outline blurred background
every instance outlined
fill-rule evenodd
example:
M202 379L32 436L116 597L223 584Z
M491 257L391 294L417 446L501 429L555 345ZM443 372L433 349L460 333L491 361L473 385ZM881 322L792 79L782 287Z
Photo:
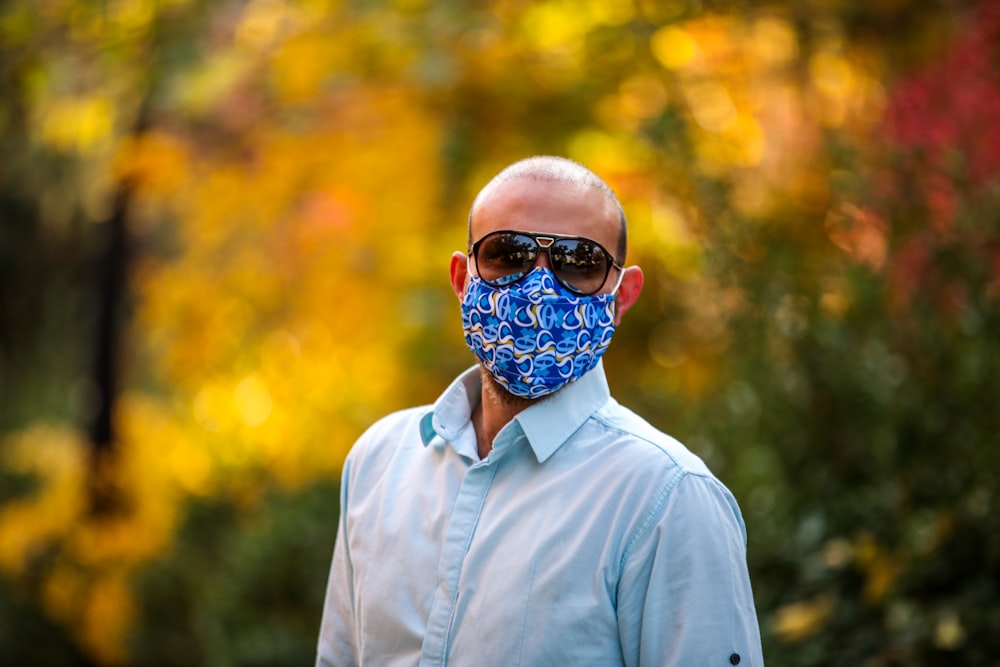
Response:
M630 220L629 262L644 267L648 284L606 357L609 380L618 399L690 446L735 491L749 528L748 554L768 664L785 666L1000 665L1000 409L1000 3L951 0L799 0L783 3L694 0L224 0L6 0L0 17L0 665L304 665L312 662L336 526L338 472L351 443L370 422L393 409L432 401L455 374L471 364L447 277L450 252L465 247L467 210L477 190L508 162L537 153L559 154L584 162L616 188Z

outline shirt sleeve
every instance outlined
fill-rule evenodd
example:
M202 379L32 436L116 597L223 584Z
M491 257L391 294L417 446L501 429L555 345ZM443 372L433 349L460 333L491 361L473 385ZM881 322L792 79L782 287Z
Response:
M317 650L316 667L355 667L358 663L356 640L355 609L353 578L353 569L347 537L346 522L348 502L348 485L350 466L350 455L343 468L340 491L340 515L336 541L328 580Z
M737 505L729 491L714 478L688 473L681 476L646 523L649 527L634 538L634 545L624 556L618 595L619 632L626 666L633 667L684 667L694 665L710 667L763 667L759 630L747 567L745 527Z

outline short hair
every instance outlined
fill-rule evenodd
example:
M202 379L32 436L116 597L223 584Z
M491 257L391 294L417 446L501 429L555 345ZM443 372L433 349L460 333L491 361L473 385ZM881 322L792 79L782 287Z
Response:
M523 179L538 181L573 183L600 190L613 202L619 212L620 228L615 255L615 261L624 265L627 251L627 224L624 211L615 193L599 176L583 165L570 159L556 156L541 155L523 159L508 166L500 172L482 188L471 206L469 214L468 245L471 250L472 243L471 230L472 214L478 204L501 185L513 181Z

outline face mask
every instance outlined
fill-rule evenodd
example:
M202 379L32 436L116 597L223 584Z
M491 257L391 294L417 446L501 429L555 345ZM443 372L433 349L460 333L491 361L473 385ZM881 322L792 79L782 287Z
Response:
M549 270L536 266L526 277L510 286L498 288L486 284L477 276L471 277L461 305L465 342L500 385L516 396L535 398L550 394L594 368L610 343L615 329L613 294L585 296L575 295L560 285Z

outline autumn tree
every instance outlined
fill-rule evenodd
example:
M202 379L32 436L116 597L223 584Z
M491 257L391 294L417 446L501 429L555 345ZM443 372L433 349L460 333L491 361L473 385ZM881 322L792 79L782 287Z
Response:
M997 640L995 447L997 299L997 13L986 3L793 3L787 6L716 2L288 2L12 1L0 9L0 148L0 389L0 482L0 614L13 609L24 635L65 633L47 646L46 664L301 664L311 653L334 529L337 471L356 434L385 411L430 400L471 360L463 344L445 269L450 253L466 244L465 216L474 193L502 166L529 153L556 153L580 160L608 179L623 201L631 226L630 262L645 267L648 286L607 353L609 377L617 397L690 445L737 493L749 527L749 555L768 659L776 664L985 664ZM3 635L0 662L38 662L41 655ZM95 512L94 481L112 503ZM94 446L115 455L92 466Z

